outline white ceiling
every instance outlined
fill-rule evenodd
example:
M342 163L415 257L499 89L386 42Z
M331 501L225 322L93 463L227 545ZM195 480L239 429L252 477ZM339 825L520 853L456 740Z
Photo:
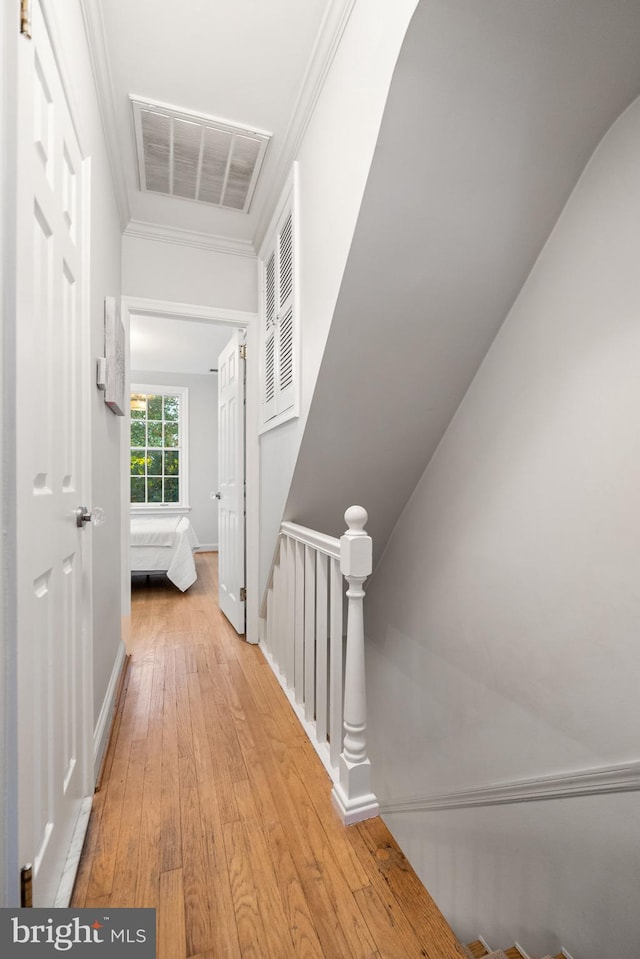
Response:
M122 225L140 235L147 226L204 234L251 252L257 235L264 229L310 109L315 91L352 4L351 0L258 0L194 0L184 5L171 0L82 0L92 49L92 57L118 190ZM249 214L214 208L209 205L139 191L130 94L273 133Z
M152 371L170 373L215 375L210 373L211 368L217 368L219 355L233 333L233 326L178 319L171 317L132 315L130 326L131 370Z

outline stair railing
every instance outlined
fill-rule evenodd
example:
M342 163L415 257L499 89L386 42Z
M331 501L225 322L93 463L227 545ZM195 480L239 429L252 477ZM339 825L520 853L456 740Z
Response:
M371 790L371 765L367 754L366 735L365 653L363 612L364 584L372 569L372 541L365 530L367 511L354 505L344 513L348 528L340 540L287 521L282 523L261 610L261 644L266 657L333 782L332 800L345 825L378 815L378 802ZM346 637L344 629L343 577L347 580Z

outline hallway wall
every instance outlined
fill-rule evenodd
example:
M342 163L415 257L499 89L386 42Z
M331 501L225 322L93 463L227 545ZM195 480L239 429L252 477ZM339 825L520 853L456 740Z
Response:
M122 292L124 296L140 297L179 303L253 312L257 310L257 270L255 257L220 252L151 239L125 235L122 239Z
M299 150L300 252L299 313L301 324L301 416L263 434L260 439L261 474L260 591L264 587L318 373L345 268L395 65L405 33L418 0L396 0L392 5L382 0L370 0L366 3L356 3Z
M636 259L640 241L640 100L620 117L597 149L397 525L368 588L368 696L376 793L382 799L456 792L471 787L638 760L640 574L640 448L637 411L640 407L640 276ZM504 945L505 925L527 947L544 952L561 944L583 959L614 955L631 959L637 949L640 841L637 793L484 809L387 816L387 822L460 935L484 934L491 944Z

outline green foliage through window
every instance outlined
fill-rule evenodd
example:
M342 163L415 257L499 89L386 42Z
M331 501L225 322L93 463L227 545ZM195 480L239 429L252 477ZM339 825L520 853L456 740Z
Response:
M180 504L181 469L180 395L169 393L163 394L131 393L131 504Z

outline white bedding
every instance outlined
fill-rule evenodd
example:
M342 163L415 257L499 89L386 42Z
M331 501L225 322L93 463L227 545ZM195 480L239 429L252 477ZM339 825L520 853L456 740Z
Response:
M168 578L183 592L187 589L198 579L192 550L199 548L199 541L187 517L136 517L131 518L131 572L144 572L161 571L166 572Z

